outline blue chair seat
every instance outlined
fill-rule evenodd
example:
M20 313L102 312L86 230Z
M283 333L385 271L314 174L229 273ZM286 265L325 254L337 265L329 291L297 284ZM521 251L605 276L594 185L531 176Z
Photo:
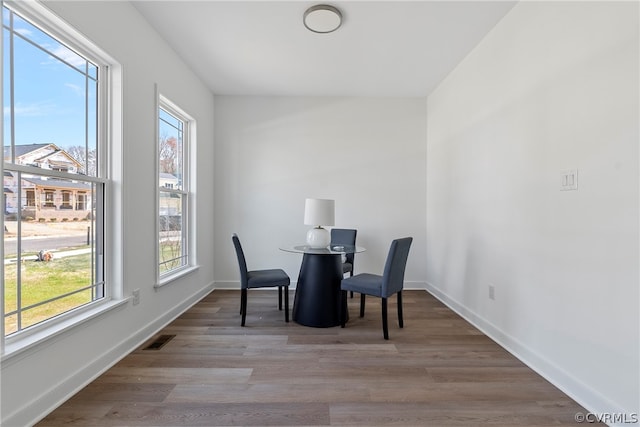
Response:
M341 285L341 290L351 291L378 297L382 297L382 276L368 273L362 273L342 280Z
M289 286L290 282L289 276L281 269L268 269L266 270L262 270L248 271L247 278L248 288L272 287L277 286Z
M348 262L344 262L342 265L343 274L344 273L352 273L353 271L353 264L352 264ZM352 274L351 275L352 277Z

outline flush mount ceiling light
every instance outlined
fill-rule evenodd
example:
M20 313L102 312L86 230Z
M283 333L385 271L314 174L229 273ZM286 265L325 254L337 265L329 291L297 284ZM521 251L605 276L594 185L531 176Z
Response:
M342 20L342 13L336 8L329 5L315 5L306 10L303 17L303 21L306 28L315 33L330 33L336 30L341 26Z

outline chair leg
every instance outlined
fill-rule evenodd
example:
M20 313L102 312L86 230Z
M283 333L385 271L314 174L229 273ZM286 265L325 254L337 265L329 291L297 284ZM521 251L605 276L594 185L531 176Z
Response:
M389 339L388 329L387 308L387 298L382 298L382 313L383 331L383 335L385 340Z
M289 293L288 286L287 286L285 288L284 286L284 291L285 311L285 320L288 324L289 320Z
M352 291L350 291L350 298L353 298L354 296L354 292ZM353 277L353 268L350 272L350 277Z
M364 317L365 309L365 294L361 294L360 303L360 317Z
M282 308L282 286L278 286L278 308L281 312Z
M347 301L347 291L341 291L340 306L340 315L341 327L343 328L345 327L347 314L346 311L348 310Z
M402 296L402 291L397 292L397 310L399 326L401 328L403 328L403 317Z
M242 289L241 292L241 318L242 316L241 322L241 326L245 326L246 315L247 309L247 289Z

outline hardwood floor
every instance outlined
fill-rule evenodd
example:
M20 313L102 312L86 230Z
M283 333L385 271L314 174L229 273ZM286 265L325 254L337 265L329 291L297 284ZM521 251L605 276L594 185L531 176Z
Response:
M283 313L277 310L277 294L272 291L249 291L247 327L240 327L240 292L216 290L157 335L176 335L159 350L144 349L150 342L140 347L40 422L37 426L148 426L293 425L297 426L340 425L477 426L481 425L530 426L575 425L574 416L583 408L423 290L403 292L405 329L397 327L395 297L389 303L389 341L383 341L379 298L368 298L365 318L358 318L358 297L349 300L350 320L345 328L316 329L285 322Z

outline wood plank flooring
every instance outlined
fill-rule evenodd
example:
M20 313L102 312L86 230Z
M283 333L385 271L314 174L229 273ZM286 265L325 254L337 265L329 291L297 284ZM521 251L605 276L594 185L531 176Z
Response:
M283 312L277 310L277 292L249 290L247 327L240 327L240 292L216 290L157 334L171 334L176 336L159 350L145 350L147 342L40 422L37 426L218 426L241 425L253 426L388 425L421 426L536 426L575 425L574 414L586 411L579 405L423 290L403 292L405 328L397 327L395 297L389 303L389 341L382 340L380 299L368 297L365 318L358 318L359 297L349 300L350 320L345 328L311 328L284 322Z

